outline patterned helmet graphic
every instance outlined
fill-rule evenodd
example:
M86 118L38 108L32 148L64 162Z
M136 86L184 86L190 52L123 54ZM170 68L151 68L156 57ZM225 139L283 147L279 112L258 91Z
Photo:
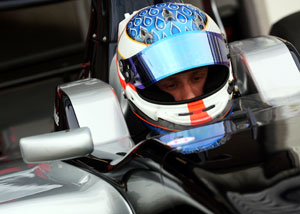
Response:
M148 7L142 10L135 15L129 22L126 29L127 33L132 39L142 43L151 44L159 40L164 38L181 32L190 31L200 31L206 28L207 22L207 15L197 8L191 5L183 4L166 3L162 3L152 6Z

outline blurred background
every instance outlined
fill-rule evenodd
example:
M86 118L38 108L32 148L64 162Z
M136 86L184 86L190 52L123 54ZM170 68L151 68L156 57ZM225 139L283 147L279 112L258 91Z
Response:
M81 69L81 64L84 58L84 53L89 24L91 0L71 0L67 1L45 0L1 0L0 5L0 114L0 159L7 158L7 154L19 156L18 142L21 137L50 132L54 129L52 119L55 87L59 84L76 80ZM215 0L216 6L228 38L230 42L256 36L273 34L289 40L299 48L297 41L300 34L297 22L299 18L300 0ZM204 0L188 0L184 2L193 4L201 8L206 8L210 1Z
M20 137L49 132L53 130L53 124L52 120L54 100L54 94L56 85L75 80L80 70L83 59L86 37L89 23L90 5L90 1L84 0L78 0L74 1L37 1L38 3L31 1L0 1L0 8L0 86L0 155L13 154L15 151L18 156L18 142Z

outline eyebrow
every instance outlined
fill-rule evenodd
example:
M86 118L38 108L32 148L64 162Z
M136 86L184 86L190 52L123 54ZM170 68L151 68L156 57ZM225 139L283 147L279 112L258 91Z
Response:
M204 73L208 71L206 70L202 69L204 70L198 70L192 71L193 75L195 73Z
M177 79L181 79L176 75L182 73L180 72L178 73L173 75L161 80L162 81L167 81L165 82L170 81L176 81ZM192 76L193 75L197 73L203 73L203 74L207 72L207 70L195 70L193 71L192 72ZM191 71L184 71L187 72L191 72Z
M177 75L175 74L174 76L170 76L166 78L161 80L161 82L166 81L173 81L179 78L175 76Z
M167 78L166 77L165 81L172 81L178 79L178 77L174 76L172 76Z

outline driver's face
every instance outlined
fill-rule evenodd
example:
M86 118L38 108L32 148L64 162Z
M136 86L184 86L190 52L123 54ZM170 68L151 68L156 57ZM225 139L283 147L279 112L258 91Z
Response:
M157 83L158 87L163 91L168 93L174 97L175 101L180 101L194 98L203 94L203 90L207 77L208 67L202 67L186 72L177 74L164 79L158 82Z

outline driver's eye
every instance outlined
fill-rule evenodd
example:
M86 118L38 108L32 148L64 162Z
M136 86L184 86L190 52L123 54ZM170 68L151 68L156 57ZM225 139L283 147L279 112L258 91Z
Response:
M202 80L204 78L205 74L203 73L196 73L198 74L194 75L192 79L196 81Z
M169 89L173 89L177 86L176 85L175 83L171 83L167 85L166 88Z
M198 81L203 79L203 75L201 75L193 77L193 80Z

